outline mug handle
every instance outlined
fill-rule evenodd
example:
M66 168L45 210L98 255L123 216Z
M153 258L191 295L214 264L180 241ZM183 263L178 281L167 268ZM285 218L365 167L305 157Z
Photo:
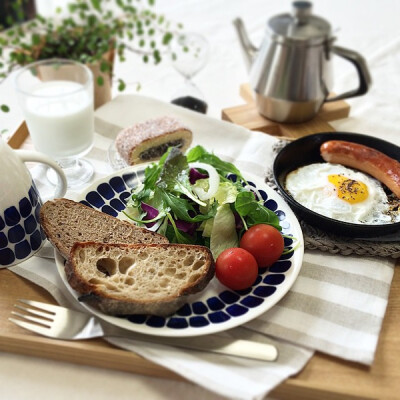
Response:
M355 67L357 71L359 79L359 86L358 88L341 94L331 98L325 100L325 102L330 102L353 97L360 96L366 93L369 89L371 85L372 81L366 62L363 56L358 53L354 51L337 46L333 46L332 49L333 53L339 56L344 58L348 61L352 63Z
M59 198L64 196L67 190L67 182L66 177L64 173L57 163L45 155L41 153L24 150L14 150L23 162L39 162L45 164L54 169L59 177L58 183L55 191L54 198Z

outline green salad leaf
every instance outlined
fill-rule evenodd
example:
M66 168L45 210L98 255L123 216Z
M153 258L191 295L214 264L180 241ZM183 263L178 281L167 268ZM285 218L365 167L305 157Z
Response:
M256 200L253 193L244 191L239 193L236 199L235 204L235 208L239 215L246 220L247 228L257 224L266 224L271 225L280 230L281 230L278 217L275 213L264 206L257 201Z
M201 205L205 205L205 203L198 199L196 195L192 191L191 185L189 179L189 166L186 158L177 147L171 148L166 158L157 183L158 186L166 191L184 194L185 195L195 202Z
M210 249L215 259L219 256L220 253L226 249L233 247L238 247L239 243L238 236L236 231L236 227L234 215L228 203L220 206L215 217L211 233L210 242Z
M202 162L210 165L214 167L218 172L224 179L226 175L231 173L237 175L241 180L245 181L240 171L231 163L222 160L213 154L206 151L203 147L198 145L187 152L187 163L196 162Z

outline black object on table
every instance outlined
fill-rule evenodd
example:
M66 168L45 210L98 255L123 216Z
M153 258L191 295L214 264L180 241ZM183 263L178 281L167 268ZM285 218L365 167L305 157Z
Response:
M191 109L191 110L205 114L207 113L208 106L206 102L197 98L190 96L183 96L172 100L171 103L186 108Z

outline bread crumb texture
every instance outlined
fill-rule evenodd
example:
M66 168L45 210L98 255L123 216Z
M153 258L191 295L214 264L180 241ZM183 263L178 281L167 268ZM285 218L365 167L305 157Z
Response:
M105 292L114 299L128 300L138 299L142 302L152 302L182 295L185 290L204 278L210 267L210 261L208 253L201 247L184 247L171 245L165 246L133 246L129 247L104 245L88 246L82 245L75 250L73 258L76 273L85 279L89 285L96 287L96 291Z

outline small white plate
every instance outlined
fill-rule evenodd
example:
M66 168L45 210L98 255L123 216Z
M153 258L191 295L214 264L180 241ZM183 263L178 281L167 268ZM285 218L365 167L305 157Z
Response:
M147 315L133 315L125 318L106 315L98 310L83 303L79 303L99 318L119 327L133 331L158 336L185 337L216 333L241 325L257 317L271 308L287 293L294 283L299 273L302 264L304 249L302 232L297 219L289 207L279 195L265 184L262 179L246 174L245 178L258 192L262 196L265 206L276 212L279 217L284 234L293 236L299 241L295 251L287 255L282 256L274 265L267 269L260 270L256 282L251 288L241 291L232 291L224 286L214 277L206 289L199 293L190 297L188 303L173 315L167 318ZM125 200L144 173L144 166L137 166L124 169L96 182L81 194L81 202L96 209L118 217L125 206ZM69 286L64 271L64 259L56 251L56 263L62 279L77 302L80 295ZM286 245L291 245L291 240L285 239ZM229 179L236 179L232 174Z
M117 171L125 168L129 166L128 165L125 160L121 157L116 147L116 142L117 141L113 140L108 149L108 161L110 165L113 169Z

